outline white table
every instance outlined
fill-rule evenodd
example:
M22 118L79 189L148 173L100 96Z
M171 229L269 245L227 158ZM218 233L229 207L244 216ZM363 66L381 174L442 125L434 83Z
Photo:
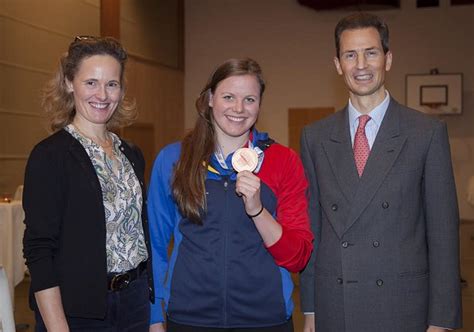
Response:
M6 275L9 281L10 293L13 299L14 287L20 283L23 279L26 271L26 267L23 255L22 245L23 235L25 227L24 222L24 212L20 201L13 200L11 203L0 202L0 264L5 269Z
M5 273L5 269L0 265L0 323L1 321L0 331L11 332L15 332L16 328L14 321L14 317L12 304L10 296L9 287Z

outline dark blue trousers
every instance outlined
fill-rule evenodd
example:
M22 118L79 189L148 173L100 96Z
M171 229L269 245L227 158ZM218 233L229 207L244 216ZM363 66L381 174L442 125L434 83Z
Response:
M130 283L128 287L120 291L109 291L107 297L107 313L104 319L96 319L72 317L66 316L68 323L71 332L142 332L149 331L150 317L149 293L146 272L142 276ZM39 312L35 312L36 320L35 332L47 332L46 328Z

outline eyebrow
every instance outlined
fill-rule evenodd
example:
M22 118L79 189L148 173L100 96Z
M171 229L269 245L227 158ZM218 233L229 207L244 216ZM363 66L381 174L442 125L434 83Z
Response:
M362 49L352 49L344 51L342 51L342 54L353 52L364 51L376 50L380 50L381 49L375 46L371 47L370 47Z
M220 95L228 94L232 95L236 95L236 93L223 91ZM256 97L259 95L250 94L248 95L243 96L245 97Z
M99 82L99 79L95 78L86 78L82 81L85 82L92 81L96 82ZM111 82L116 82L120 83L120 81L116 79L112 79L110 80L105 81L108 83Z

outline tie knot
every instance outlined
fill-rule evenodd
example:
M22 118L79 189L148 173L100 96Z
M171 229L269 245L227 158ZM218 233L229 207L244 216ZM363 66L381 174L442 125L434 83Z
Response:
M371 118L369 115L362 115L359 117L359 121L358 128L363 129L365 129L365 127L367 123Z

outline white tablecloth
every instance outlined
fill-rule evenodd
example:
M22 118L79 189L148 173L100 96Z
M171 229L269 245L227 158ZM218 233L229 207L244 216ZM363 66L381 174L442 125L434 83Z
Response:
M13 296L14 287L20 283L23 279L26 268L23 256L22 248L23 248L22 242L25 226L23 222L24 218L24 213L21 202L13 200L11 203L0 203L0 265L2 265L5 270L10 286L11 295Z

